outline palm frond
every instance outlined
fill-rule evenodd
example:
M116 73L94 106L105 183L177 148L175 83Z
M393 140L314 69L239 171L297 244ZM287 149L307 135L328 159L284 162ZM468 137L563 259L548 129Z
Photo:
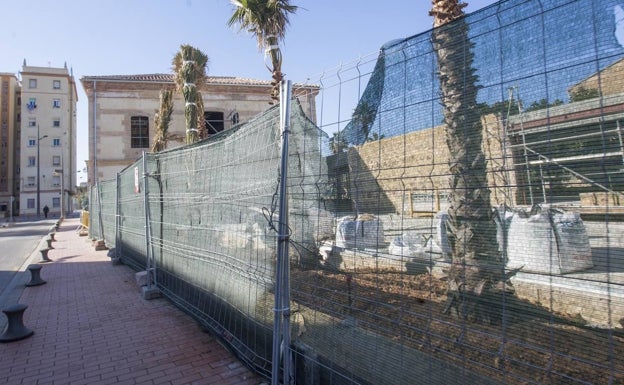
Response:
M181 45L179 52L174 57L172 62L176 87L177 91L184 95L185 105L186 134L187 144L195 143L198 139L197 124L197 104L198 87L200 87L205 83L206 75L206 68L208 61L208 57L200 50L189 45Z
M268 47L268 38L273 35L281 42L285 36L286 28L289 24L289 14L293 14L297 11L298 7L290 4L290 0L231 0L231 3L234 7L234 11L227 24L231 27L238 26L240 31L245 31L250 33L256 37L259 49L262 50Z
M279 45L280 41L284 39L286 28L289 23L289 15L295 13L299 7L290 4L290 0L230 0L234 7L234 11L227 24L231 27L237 25L241 31L247 31L256 37L259 50L266 49L271 61L271 67L267 66L272 75L274 86L271 92L271 104L279 100L279 84L283 78L283 74L281 70L282 62L282 57Z
M188 76L191 70L195 84L199 87L204 85L207 74L207 68L209 60L207 55L200 50L189 45L181 45L179 50L174 57L172 61L172 69L174 76L174 81L177 91L181 93L185 82L185 75ZM190 61L194 62L194 66L186 66L190 68L183 68L185 63Z

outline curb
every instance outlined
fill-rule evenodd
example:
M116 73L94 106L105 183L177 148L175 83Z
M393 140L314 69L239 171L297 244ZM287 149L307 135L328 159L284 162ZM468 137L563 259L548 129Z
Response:
M39 249L46 244L45 239L47 235L41 237L41 240L36 245L30 254L16 272L14 276L5 289L2 295L0 295L0 307L3 308L9 305L18 303L26 286L30 279L30 273L27 272L27 267L31 264L39 260L40 256ZM6 317L0 316L0 331L6 327L7 323Z

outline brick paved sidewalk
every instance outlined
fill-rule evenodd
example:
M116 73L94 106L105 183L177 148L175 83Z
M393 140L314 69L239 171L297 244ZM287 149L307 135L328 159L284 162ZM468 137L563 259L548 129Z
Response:
M78 384L82 385L125 384L244 384L255 385L267 382L251 372L212 336L202 331L196 322L165 299L143 300L132 270L124 265L112 265L106 251L95 251L90 241L75 232L79 219L65 219L48 255L53 262L43 264L40 277L48 282L44 285L24 288L19 302L28 305L24 315L24 324L34 331L34 335L24 340L0 344L0 383L13 384ZM30 262L39 262L40 258L34 254Z

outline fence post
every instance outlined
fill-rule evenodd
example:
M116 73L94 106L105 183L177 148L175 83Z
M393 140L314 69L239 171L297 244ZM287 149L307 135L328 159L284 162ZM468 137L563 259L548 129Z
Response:
M160 296L156 285L156 279L155 268L153 258L152 247L151 220L149 200L149 174L147 167L146 153L144 150L142 156L144 189L143 190L144 194L144 207L145 229L146 262L146 286L142 287L143 299L153 299Z
M93 234L92 230L93 226L92 222L94 218L92 214L93 214L94 207L93 202L93 192L92 185L88 185L88 197L89 197L88 201L89 221L87 231L88 231L87 235L89 239L92 239Z
M100 234L99 234L101 241L102 239L105 244L105 238L103 222L102 213L102 189L101 182L98 181L97 185L97 189L96 191L98 198L98 216L99 230Z
M280 353L280 346L282 350L284 385L294 384L294 374L291 369L290 344L290 301L289 262L289 236L288 213L287 178L288 158L289 152L288 145L290 122L290 109L291 81L283 80L280 85L280 127L282 134L279 199L279 211L278 244L276 270L275 305L274 314L274 326L272 360L272 385L279 385Z
M120 184L120 174L119 171L116 175L116 187L115 210L115 236L114 234L115 242L113 259L113 263L117 264L120 263L120 256L121 254L119 250L120 244L120 189L121 191Z

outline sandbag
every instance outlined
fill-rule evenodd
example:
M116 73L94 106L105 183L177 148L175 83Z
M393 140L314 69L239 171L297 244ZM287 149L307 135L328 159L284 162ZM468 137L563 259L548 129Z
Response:
M522 268L521 271L548 274L564 274L587 269L593 267L590 244L585 226L578 213L557 211L549 208L528 216L520 215L514 215L510 222L507 234L507 269L515 269Z
M446 211L441 211L437 213L435 227L436 225L435 240L435 244L439 249L434 251L442 253L445 258L450 258L452 254L452 250L449 243L447 232L447 222L451 219Z
M392 255L400 256L405 257L415 257L421 259L425 259L428 257L423 246L420 241L420 236L417 234L408 232L400 236L394 238L390 244L388 248L388 253Z
M336 227L336 246L347 249L358 249L362 250L367 248L374 249L385 247L383 225L381 221L376 216L364 214L357 217L349 216L339 218Z

